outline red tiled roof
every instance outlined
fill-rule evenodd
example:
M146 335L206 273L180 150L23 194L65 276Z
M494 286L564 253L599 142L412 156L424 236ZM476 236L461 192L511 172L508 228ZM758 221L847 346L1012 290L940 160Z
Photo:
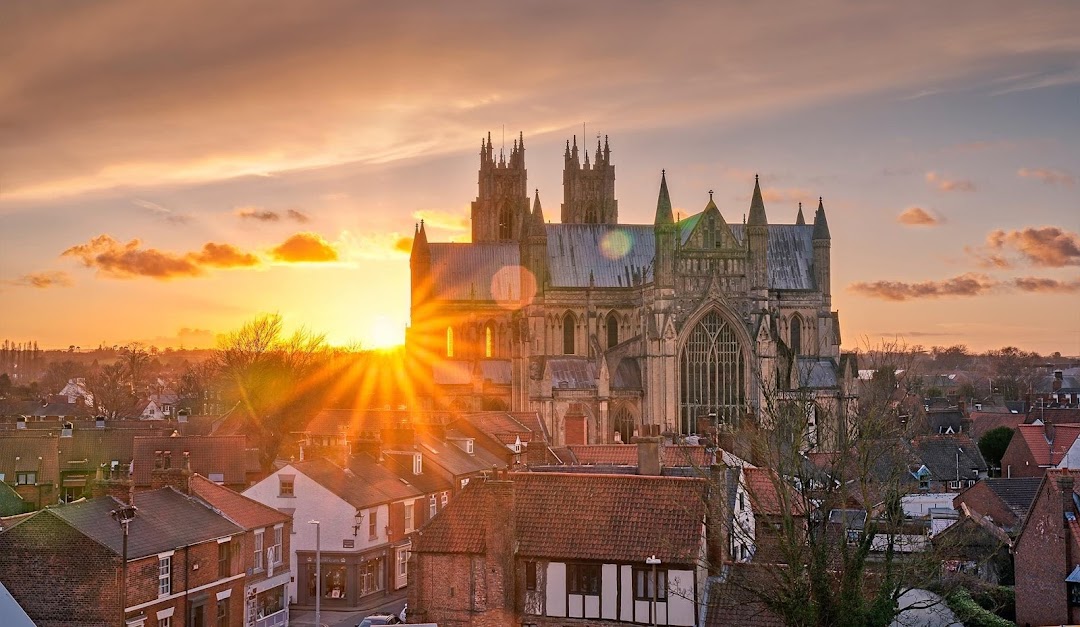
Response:
M274 525L288 521L291 517L275 509L258 502L223 486L218 485L198 474L193 474L190 479L190 488L192 495L201 499L220 512L236 524L248 530Z
M787 501L787 507L791 515L800 515L806 512L806 504L802 496L793 488L789 491L786 499L782 498L778 491L781 479L771 469L757 468L744 468L747 491L750 495L752 507L755 514L776 515L782 515L785 509L784 502Z
M654 554L666 563L694 564L701 547L705 505L706 481L701 478L662 477L630 475L588 475L564 473L514 473L510 475L514 488L514 513L519 555L537 558L629 561L640 562ZM414 545L414 551L434 553L481 553L485 549L483 513L492 511L492 495L487 483L479 483L466 489L422 529Z
M183 452L189 452L190 466L191 471L206 476L219 473L223 475L223 483L231 485L246 485L246 437L242 435L215 436L134 437L133 472L133 481L136 486L150 485L152 472L155 462L155 451L171 451L171 466L180 468Z
M633 444L612 444L610 445L570 445L566 447L571 450L579 465L619 465L638 466L637 446ZM689 466L701 468L708 465L707 452L703 446L665 446L663 464L667 467Z
M1067 424L1063 425L1055 425L1053 429L1053 442L1048 441L1046 425L1018 425L1016 435L1021 437L1031 452L1033 459L1038 466L1053 466L1060 463L1065 454L1080 435L1080 425L1074 424Z

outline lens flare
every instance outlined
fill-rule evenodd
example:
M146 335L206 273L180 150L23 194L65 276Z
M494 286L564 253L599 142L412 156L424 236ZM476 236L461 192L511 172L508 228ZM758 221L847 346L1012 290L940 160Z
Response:
M630 236L626 231L620 230L611 230L606 233L601 240L600 247L602 254L606 257L613 260L619 259L625 256L629 251L632 245L632 241Z

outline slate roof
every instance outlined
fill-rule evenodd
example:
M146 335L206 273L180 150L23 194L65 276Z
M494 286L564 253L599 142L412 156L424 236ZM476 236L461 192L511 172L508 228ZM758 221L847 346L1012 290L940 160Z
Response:
M617 465L638 466L638 447L634 444L617 444L603 445L570 445L565 447L571 451L577 464L588 465ZM664 446L663 451L663 465L668 467L675 466L690 466L698 468L708 467L708 453L704 446Z
M72 468L79 461L85 460L84 467L95 468L104 463L115 461L125 464L133 459L134 451L134 441L138 436L163 437L173 433L172 427L158 423L159 429L116 429L109 427L101 429L74 429L72 437L68 438L62 437L58 439L60 454L61 470Z
M836 364L831 359L810 357L799 357L797 365L798 371L798 384L800 388L820 389L825 388L834 388L838 387L836 371Z
M21 434L15 436L5 433L0 439L0 474L4 474L6 482L14 483L16 479L15 471L34 471L38 473L37 478L38 483L59 482L59 468L58 439L55 435L37 436L25 436Z
M422 492L416 487L398 477L398 475L380 464L373 458L366 454L350 456L348 470L322 458L291 464L292 468L310 478L356 508L361 509L384 503L422 496Z
M437 298L448 300L474 300L503 302L520 300L520 251L518 242L487 242L483 243L429 243L433 291Z
M510 385L512 381L512 370L510 360L504 360L486 359L479 362L480 374L483 379L497 385Z
M155 451L171 451L171 466L180 467L183 452L189 452L190 468L192 472L207 476L218 473L224 474L223 482L232 485L246 485L246 457L244 453L247 441L244 435L228 435L222 436L134 437L133 480L136 486L150 485L155 461Z
M632 357L625 357L619 361L611 380L611 387L615 389L623 389L642 390L642 385L641 368L637 359Z
M452 476L457 477L490 470L494 465L501 468L505 466L503 459L491 453L481 446L474 446L472 454L467 453L457 445L427 434L418 434L419 449L424 453L424 459L425 473L429 464L439 467Z
M518 438L524 443L544 439L545 433L537 433L531 428L519 420L512 414L508 412L491 411L462 414L461 418L471 424L474 428L504 444L514 444ZM535 416L534 411L530 414Z
M701 548L705 508L706 480L699 478L649 477L634 475L593 475L558 473L512 473L518 554L522 557L642 562L653 554L668 564L693 564ZM488 483L475 482L465 489L438 515L422 528L414 543L414 551L437 553L481 553L485 550L484 533L485 519L477 513L492 511L493 503Z
M548 242L548 273L551 287L570 287L583 288L592 285L599 288L624 288L651 282L653 261L655 254L655 238L652 225L566 224L549 224L547 228Z
M13 417L24 416L38 418L48 418L52 417L63 418L72 418L93 416L93 410L82 402L68 403L66 399L62 402L57 401L44 403L36 400L23 401L7 400L0 402L0 415Z
M228 488L221 486L198 474L193 474L190 478L190 489L193 496L200 499L219 511L230 520L246 530L268 527L291 520L291 517L275 509L244 496Z
M1080 424L1063 424L1054 426L1052 444L1048 439L1047 429L1046 425L1036 424L1023 424L1017 426L1014 439L1018 437L1022 439L1032 454L1032 458L1037 466L1054 466L1061 462L1063 458L1080 434Z
M547 370L554 388L573 389L595 389L597 384L597 368L594 360L584 357L565 356L547 359Z
M0 517L12 516L24 513L27 509L28 505L10 485L5 481L0 481Z
M130 525L128 555L131 560L240 533L243 529L196 500L169 488L136 493L134 503L139 511ZM122 532L120 526L109 513L121 506L121 502L110 496L49 508L36 515L53 515L65 521L80 532L108 548L117 555L122 555Z
M913 453L930 472L933 479L941 481L952 480L968 480L976 478L976 471L985 474L988 466L974 441L966 435L958 434L954 435L935 435L916 438L912 444Z
M1042 477L1032 478L991 478L985 479L981 482L995 494L1019 519L1023 519L1026 515L1037 494Z
M814 227L809 225L768 224L767 259L770 289L801 290L815 289L812 264L813 258L813 244L812 239ZM698 213L677 223L681 233L681 243L685 245L703 213ZM732 233L739 242L745 242L744 225L728 223Z

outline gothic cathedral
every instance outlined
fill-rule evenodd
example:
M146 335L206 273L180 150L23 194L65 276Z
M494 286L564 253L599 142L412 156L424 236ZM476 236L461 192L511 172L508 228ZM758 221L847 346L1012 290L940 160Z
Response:
M481 142L478 195L471 208L472 243L430 243L423 223L416 230L411 256L411 324L406 337L407 350L427 376L426 398L436 409L534 411L546 422L554 445L629 442L634 435L690 436L753 419L761 423L785 399L807 413L807 447L828 450L853 401L854 358L840 352L839 314L831 309L830 234L822 202L807 225L800 206L794 224L769 223L757 181L744 225L728 223L710 196L702 212L675 221L663 171L652 224L619 224L612 156L606 137L592 156L569 140L565 149L560 223L548 223L537 192L530 203L523 136L514 141L509 157L494 152L490 136Z

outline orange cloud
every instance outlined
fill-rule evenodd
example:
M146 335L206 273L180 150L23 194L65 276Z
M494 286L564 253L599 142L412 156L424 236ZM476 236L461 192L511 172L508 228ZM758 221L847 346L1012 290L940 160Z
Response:
M467 231L471 229L470 217L467 210L459 213L437 210L420 210L413 213L413 217L420 220L423 220L428 228L432 228L453 231Z
M1047 293L1062 293L1067 294L1080 292L1080 279L1076 279L1071 281L1062 281L1048 278L1032 277L1021 277L1014 280L1014 284L1016 288L1026 292Z
M859 282L851 284L848 289L865 296L890 301L902 301L925 298L936 298L952 296L974 296L982 294L998 286L999 282L985 275L972 273L965 274L940 281L928 281L913 283L891 281Z
M408 254L411 253L412 247L413 239L409 237L399 237L394 244L394 250Z
M1016 252L1033 265L1044 267L1061 267L1075 265L1080 265L1080 235L1051 226L1045 226L1036 228L1030 227L1020 230L1006 231L998 229L987 235L987 248L998 251L1011 250Z
M1067 172L1061 170L1044 168L1021 168L1017 171L1017 175L1024 178L1032 178L1049 185L1062 185L1072 187L1076 182L1076 178Z
M949 179L932 171L926 173L925 177L927 182L934 186L937 190L945 192L961 191L966 192L974 192L976 189L975 185L971 180L953 179Z
M72 257L78 259L87 267L96 268L102 275L114 278L148 277L163 280L185 277L196 277L205 275L204 266L222 268L255 266L260 262L254 255L242 252L228 244L207 243L200 252L175 253L149 248L141 248L141 241L135 238L124 245L105 233L85 243L71 247L61 253L61 257Z
M336 249L321 236L311 232L302 232L294 235L281 244L270 251L271 256L278 261L290 263L303 262L330 262L339 260L339 255Z
M37 288L41 289L53 287L66 287L71 286L73 282L67 273L60 271L46 271L42 272L30 273L9 281L5 281L5 283L16 286Z
M944 219L937 216L926 210L919 207L910 207L898 215L897 220L899 223L911 226L937 226L944 223Z

